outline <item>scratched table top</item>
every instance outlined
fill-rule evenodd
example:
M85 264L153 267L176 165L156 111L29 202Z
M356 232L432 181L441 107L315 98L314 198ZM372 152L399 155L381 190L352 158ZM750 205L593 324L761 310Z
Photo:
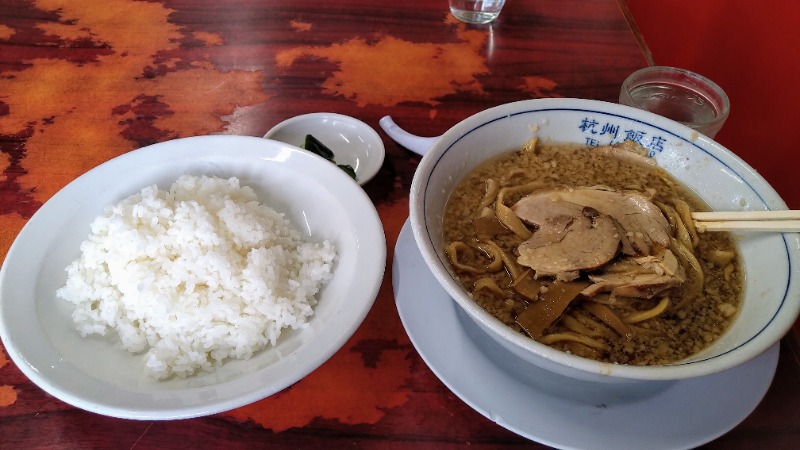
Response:
M389 114L404 128L421 136L436 136L467 116L489 107L516 100L545 97L574 97L616 101L621 82L631 72L653 62L625 15L625 5L613 0L565 0L509 1L499 19L490 26L469 26L452 19L443 0L410 3L375 0L212 1L208 0L19 0L0 4L0 262L26 221L57 191L88 170L127 151L174 138L210 134L263 135L271 126L294 115L325 111L351 115L378 129L378 119ZM384 223L389 263L376 303L355 335L330 360L295 385L256 403L208 417L164 422L115 419L79 410L45 393L21 373L0 345L0 448L258 448L472 448L543 447L500 426L469 407L442 383L419 356L402 326L392 292L391 263L397 238L408 214L408 191L419 157L382 134L388 157L378 176L364 186ZM800 442L800 363L788 337L783 343L777 374L766 397L745 421L706 447L710 448L791 448Z

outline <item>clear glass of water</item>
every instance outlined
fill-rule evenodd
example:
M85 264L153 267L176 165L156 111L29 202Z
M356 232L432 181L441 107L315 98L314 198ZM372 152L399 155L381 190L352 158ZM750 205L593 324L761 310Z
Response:
M499 15L504 5L505 0L449 0L449 4L452 15L463 22L474 24L484 24L494 21Z
M728 97L721 87L709 79L699 74L683 69L665 66L653 66L636 71L624 81L620 91L619 103L655 113L684 124L711 138L720 130L728 116L730 107Z

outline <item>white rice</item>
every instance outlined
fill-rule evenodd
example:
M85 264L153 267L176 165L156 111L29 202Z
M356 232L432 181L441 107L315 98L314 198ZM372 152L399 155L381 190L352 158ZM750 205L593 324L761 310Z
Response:
M301 241L300 234L283 215L259 203L252 188L240 187L238 179L182 176L166 191L151 186L109 208L91 224L91 233L81 246L81 256L67 267L67 284L56 292L59 297L74 304L73 319L81 335L117 333L125 350L135 353L146 352L145 372L155 378L186 377L200 370L211 371L228 358L248 359L257 351L274 344L284 328L300 329L306 326L320 288L331 277L336 251L328 241L318 244Z

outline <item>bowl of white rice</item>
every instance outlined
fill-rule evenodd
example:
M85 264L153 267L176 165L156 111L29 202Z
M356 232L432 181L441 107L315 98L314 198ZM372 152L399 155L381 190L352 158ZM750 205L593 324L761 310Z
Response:
M207 415L246 405L286 388L323 364L352 336L372 306L385 273L386 240L378 214L364 191L334 164L291 145L262 138L220 135L178 139L139 149L100 165L66 186L41 207L17 236L0 270L0 336L9 355L24 374L48 393L77 407L108 416L148 420L177 419Z

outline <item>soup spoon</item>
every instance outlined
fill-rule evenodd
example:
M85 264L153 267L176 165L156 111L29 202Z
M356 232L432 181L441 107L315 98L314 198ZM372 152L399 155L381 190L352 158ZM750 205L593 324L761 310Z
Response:
M423 137L412 134L406 131L397 125L391 117L387 115L380 119L379 124L386 134L396 142L411 151L423 157L433 145L441 136L431 137Z

